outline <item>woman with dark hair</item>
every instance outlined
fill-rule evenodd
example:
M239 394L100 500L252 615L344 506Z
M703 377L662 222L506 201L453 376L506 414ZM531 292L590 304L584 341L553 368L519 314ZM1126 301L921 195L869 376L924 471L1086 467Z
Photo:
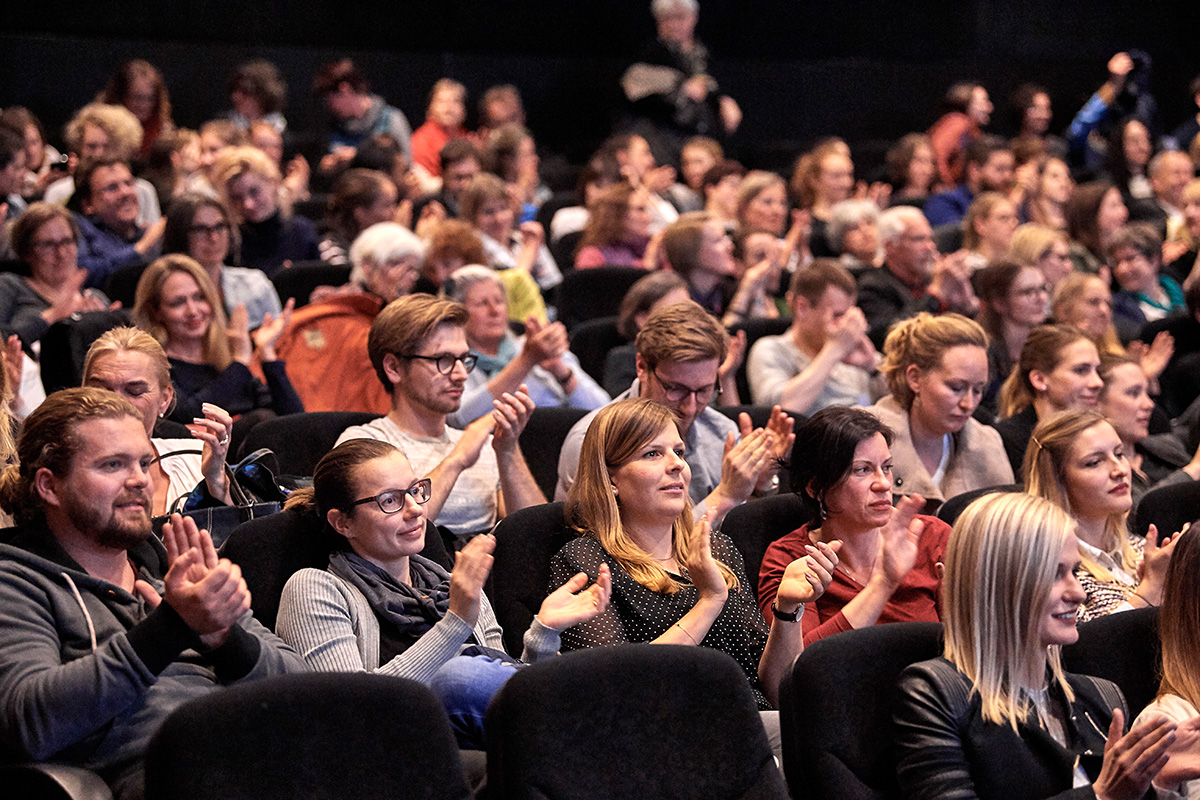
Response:
M518 225L514 202L503 181L492 173L480 173L472 178L460 196L460 217L473 225L481 237L489 266L499 270L519 269L527 272L544 292L562 283L562 275L553 257L545 244L545 233L541 224L533 220Z
M231 109L226 116L244 131L249 131L254 122L265 121L281 134L287 129L287 122L282 113L286 105L287 95L287 85L278 69L272 62L262 59L255 59L239 65L231 76L228 85Z
M762 711L776 700L780 677L803 648L798 621L805 605L821 595L837 562L837 545L814 545L787 563L773 596L778 621L768 626L752 600L740 553L728 537L711 531L707 516L694 524L689 496L690 473L674 413L666 406L650 400L630 398L605 406L593 420L582 445L578 472L563 510L570 524L581 534L561 549L551 560L551 588L564 585L581 571L594 580L608 571L612 576L612 602L608 610L563 632L564 651L639 642L711 647L731 655L743 669ZM770 711L763 721L775 727L778 716Z
M1077 641L1076 612L1085 597L1073 570L1080 561L1070 516L1041 499L1018 493L994 493L973 502L957 521L946 551L943 587L944 656L909 666L901 676L894 719L900 796L911 800L952 797L988 800L1037 800L1075 798L1137 800L1147 793L1175 739L1175 724L1159 717L1139 724L1122 736L1129 710L1118 687L1109 681L1063 672L1060 647Z
M109 306L108 300L100 290L83 288L89 274L77 264L79 231L73 214L57 204L39 202L31 205L13 222L11 229L11 245L17 257L29 267L29 276L8 272L0 274L0 324L8 327L19 336L27 348L45 336L53 323L82 312L103 310Z
M142 124L142 140L137 152L138 159L149 158L150 149L160 136L170 133L174 127L171 104L165 82L159 70L147 61L135 59L123 63L111 77L105 89L97 95L95 102L125 106Z
M928 136L921 133L910 133L902 137L886 154L887 176L892 189L890 205L911 205L921 209L931 192L931 188L937 175L936 160L932 144Z
M1148 178L1147 167L1154 153L1153 141L1148 127L1140 119L1129 117L1118 124L1110 137L1106 153L1105 168L1107 175L1120 191L1127 206L1136 200L1153 198L1154 192Z
M1071 515L1076 523L1081 565L1077 571L1087 596L1079 612L1080 621L1130 609L1160 605L1166 570L1177 540L1168 536L1160 541L1156 527L1152 525L1145 538L1129 533L1126 522L1132 504L1130 467L1122 441L1112 424L1093 409L1068 409L1041 421L1034 430L1024 462L1026 492L1044 498Z
M602 190L589 205L589 217L575 257L575 269L584 269L602 266L631 266L646 269L655 269L658 249L650 246L652 241L648 231L650 221L649 194L645 189L635 189L631 184L621 182Z
M1011 372L1018 360L1026 339L1033 329L1045 322L1051 289L1040 269L1008 260L997 260L975 274L975 288L981 303L979 322L990 338L988 349L989 382L983 403L994 415L998 407L997 399L1001 385Z
M367 228L379 222L396 221L399 204L399 195L396 185L385 173L369 169L351 168L337 178L329 195L326 222L328 232L318 245L321 260L333 264L349 264L348 250L358 235Z
M943 114L928 131L935 155L940 186L934 186L936 190L951 189L962 183L964 175L964 153L968 144L978 137L990 121L993 108L987 91L982 85L972 82L960 82L952 85L942 99Z
M190 256L203 267L217 290L227 315L232 315L239 304L245 306L250 330L257 329L268 315L278 317L282 312L282 307L275 287L261 270L230 266L226 263L234 259L240 248L239 236L225 207L213 197L192 193L178 197L168 209L163 244L164 254L180 253Z
M1001 387L999 421L995 426L1003 440L1014 474L1020 477L1027 447L1034 428L1038 422L1059 411L1074 407L1095 408L1103 384L1097 372L1100 360L1096 346L1085 332L1071 325L1059 324L1046 324L1035 327L1027 336L1016 364Z
M515 123L510 123L501 126L490 133L484 146L482 167L487 171L501 178L521 204L521 222L531 220L539 207L551 197L552 193L542 182L538 170L540 163L535 142L529 130Z
M685 215L666 229L663 236L663 251L671 268L687 282L692 298L709 312L720 317L727 326L749 317L752 308L768 304L767 282L771 275L770 262L747 271L738 281L732 241L719 222L711 219L703 212L693 212Z
M672 271L655 271L635 282L623 299L617 315L617 331L627 342L608 351L604 367L604 389L614 398L628 390L637 376L635 340L638 332L652 314L661 308L690 300L690 294L686 282Z
M1036 161L1036 170L1032 175L1032 187L1027 196L1018 208L1020 219L1059 230L1066 228L1065 207L1075 189L1068 165L1062 159L1043 156Z
M424 505L431 497L430 478L417 478L404 454L389 443L359 438L341 444L323 457L314 470L313 487L294 492L287 505L316 515L331 546L327 569L303 569L288 579L280 601L277 632L315 671L366 672L408 678L430 686L446 707L461 747L482 750L484 713L491 697L521 664L504 653L501 630L483 587L491 568L495 539L490 533L475 537L457 555L452 573L420 554L425 545L426 525ZM533 663L558 653L560 632L607 610L611 579L603 569L587 589L587 576L576 574L543 601L525 637L524 663Z
M839 562L827 590L808 604L803 622L804 644L847 630L900 621L937 621L938 613L939 564L942 560L950 527L937 518L916 514L926 501L919 495L908 495L893 508L891 444L894 432L866 410L831 406L814 415L798 428L789 467L790 482L811 513L811 521L772 543L764 556L759 577L758 603L768 621L780 582L793 560L821 544L837 548Z
M1067 232L1071 240L1071 257L1075 270L1091 273L1099 273L1106 263L1104 256L1110 238L1128 220L1128 210L1120 192L1111 182L1098 181L1078 186L1064 208Z
M40 121L28 109L21 106L10 106L0 113L0 123L9 127L24 136L26 157L25 174L22 178L19 193L28 203L39 200L48 184L62 177L66 170L65 157L55 148L46 142L44 129Z
M216 289L204 268L190 257L176 254L160 257L147 268L139 281L133 316L134 323L157 339L169 357L178 401L169 418L185 424L202 415L203 403L214 403L235 416L263 408L281 416L305 410L287 376L284 362L276 357L274 345L291 320L291 302L277 318L268 314L260 328L250 333L245 308L239 305L227 320ZM268 382L265 387L249 369L257 362Z

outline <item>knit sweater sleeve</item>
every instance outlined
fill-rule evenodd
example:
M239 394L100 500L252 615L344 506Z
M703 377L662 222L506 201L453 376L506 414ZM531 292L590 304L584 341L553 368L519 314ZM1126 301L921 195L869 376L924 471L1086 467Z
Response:
M355 589L332 574L321 570L307 569L295 573L284 587L277 622L277 634L302 656L313 670L328 672L368 672L412 679L428 685L436 671L451 658L455 657L472 631L468 623L450 612L404 652L382 665L378 663L379 625L365 598Z

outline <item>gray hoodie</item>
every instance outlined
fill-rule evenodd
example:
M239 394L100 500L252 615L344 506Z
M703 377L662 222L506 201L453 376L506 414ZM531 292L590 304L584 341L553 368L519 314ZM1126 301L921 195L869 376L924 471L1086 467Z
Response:
M143 757L149 740L169 713L183 703L234 682L307 669L301 657L247 614L219 648L201 653L199 640L167 602L151 611L142 599L85 572L43 526L17 530L0 550L0 760L52 760L96 770L112 787L117 798L140 795ZM154 537L128 551L137 574L161 592L168 559L160 542Z

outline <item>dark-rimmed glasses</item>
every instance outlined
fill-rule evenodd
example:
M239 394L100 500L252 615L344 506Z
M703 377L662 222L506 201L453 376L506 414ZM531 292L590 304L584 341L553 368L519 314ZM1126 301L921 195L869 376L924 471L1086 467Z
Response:
M413 355L400 357L407 360L420 360L432 362L439 373L447 375L452 373L457 363L461 362L465 371L470 374L475 367L478 359L473 353L460 356L452 354L442 354L433 356Z
M694 388L681 384L666 381L654 370L653 375L662 388L664 394L668 401L676 404L684 402L690 396L694 396L698 405L707 405L719 390L719 382L700 387Z
M375 502L384 514L393 514L399 512L404 507L405 495L410 495L420 506L428 502L431 496L431 478L423 478L405 489L388 489L374 496L356 500L351 506L356 506Z

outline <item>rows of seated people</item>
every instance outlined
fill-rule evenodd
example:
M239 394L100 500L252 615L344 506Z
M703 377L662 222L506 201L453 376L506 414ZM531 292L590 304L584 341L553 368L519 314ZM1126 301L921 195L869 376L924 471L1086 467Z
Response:
M1196 549L1181 522L1200 516L1200 140L1195 119L1158 138L1136 60L1117 53L1104 83L1060 136L1050 131L1050 95L1032 84L1016 94L1019 134L1008 140L988 132L993 107L982 84L954 85L928 132L903 136L888 153L886 181L857 182L850 146L833 136L798 156L791 178L726 159L718 136L669 137L649 126L612 136L581 168L577 192L556 194L544 181L517 89L497 86L484 95L480 130L466 131L466 87L448 78L434 84L420 128L381 99L349 58L322 67L313 92L331 113L328 147L313 170L302 155L283 162L288 132L279 70L264 60L240 66L230 84L231 113L191 131L174 126L164 78L146 61L130 61L66 127L62 157L26 108L0 113L0 190L6 270L0 277L3 346L0 504L12 524L0 544L0 692L5 760L72 762L98 771L120 797L139 797L144 747L172 708L221 684L295 671L374 672L426 683L445 708L460 748L484 749L488 703L521 668L573 650L646 642L715 648L739 664L771 745L781 759L779 694L797 658L813 643L884 623L945 622L945 657L906 672L897 711L900 787L906 795L1046 796L1090 785L1102 799L1179 789L1200 776L1194 638ZM276 588L265 628L243 572L194 520L247 499L235 465L274 417L294 420L285 437L317 440L319 461L276 466L302 479L277 517L319 553ZM1136 727L1112 684L1063 673L1057 649L1074 641L1076 623L1163 604L1163 693ZM514 569L507 543L549 519L552 532L529 570L538 578L527 618L514 620L491 572ZM530 427L543 408L578 409L560 431ZM360 412L358 423L327 432L317 412ZM729 133L741 112L714 97L714 112ZM655 3L662 24L669 21L694 3ZM527 433L539 439L539 463L526 461ZM1004 775L1031 774L1027 788L1005 784ZM978 735L997 751L981 765Z

